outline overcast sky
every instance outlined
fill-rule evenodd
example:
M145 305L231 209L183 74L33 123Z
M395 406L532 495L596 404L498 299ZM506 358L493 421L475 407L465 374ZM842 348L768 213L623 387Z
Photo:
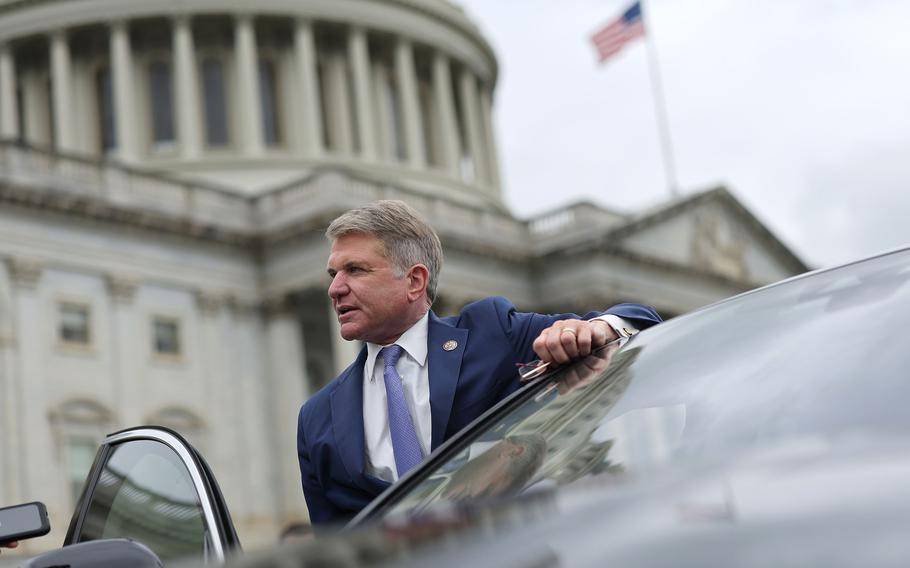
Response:
M810 266L827 266L910 242L910 33L910 1L900 0L652 0L645 5L649 33L660 62L680 186L685 194L723 184ZM521 217L540 212L583 198L622 211L633 212L667 198L644 41L639 41L599 67L588 36L630 6L631 0L456 0L473 17L497 52L500 68L495 111L507 204Z

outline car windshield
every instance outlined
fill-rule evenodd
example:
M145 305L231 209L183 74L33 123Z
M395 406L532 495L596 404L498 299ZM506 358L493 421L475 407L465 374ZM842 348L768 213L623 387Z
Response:
M485 425L452 445L441 463L421 473L402 495L391 496L392 513L419 511L434 503L514 494L533 488L563 485L593 475L607 481L635 478L683 461L716 459L742 452L773 451L820 452L848 442L872 443L910 432L908 364L910 357L902 332L910 320L910 253L903 251L763 289L676 319L645 332L621 350L611 346L561 370L523 394Z

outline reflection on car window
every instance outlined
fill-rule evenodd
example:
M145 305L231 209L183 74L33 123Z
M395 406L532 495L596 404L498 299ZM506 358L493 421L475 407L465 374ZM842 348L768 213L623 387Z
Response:
M623 372L637 355L634 349L616 355L617 345L611 345L553 375L545 387L467 446L413 490L394 510L418 510L432 503L515 494L530 486L567 483L591 472L609 471L618 467L608 456L614 443L600 424L628 385L628 374ZM604 377L608 365L610 377ZM635 451L627 446L624 451Z
M205 529L201 505L191 477L184 464L175 452L160 442L145 440L124 442L115 447L101 474L92 496L87 515L77 542L113 538L131 538L148 546L165 562L171 559L191 557L203 558L205 543Z

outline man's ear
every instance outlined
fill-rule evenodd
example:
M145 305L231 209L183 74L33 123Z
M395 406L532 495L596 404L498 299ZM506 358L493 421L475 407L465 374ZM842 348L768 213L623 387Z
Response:
M428 282L429 284L429 270L424 264L416 264L411 267L406 275L408 282L408 298L412 301L418 301L426 297Z

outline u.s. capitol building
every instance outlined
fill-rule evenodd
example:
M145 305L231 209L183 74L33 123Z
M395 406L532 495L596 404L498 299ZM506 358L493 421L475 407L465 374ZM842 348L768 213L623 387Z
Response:
M250 546L272 541L285 523L306 517L295 453L296 412L304 399L350 361L357 347L340 340L326 293L324 226L341 211L380 198L404 199L423 213L439 232L447 254L437 309L446 313L485 295L502 294L526 310L585 309L624 300L646 302L669 316L806 269L804 265L726 191L718 187L636 214L622 214L587 203L575 203L532 219L516 219L504 203L492 116L498 62L489 44L457 5L441 0L9 0L0 3L0 447L0 503L46 501L55 531L31 550L58 545L97 444L105 433L146 422L171 426L184 434L206 455L224 491L242 539Z

